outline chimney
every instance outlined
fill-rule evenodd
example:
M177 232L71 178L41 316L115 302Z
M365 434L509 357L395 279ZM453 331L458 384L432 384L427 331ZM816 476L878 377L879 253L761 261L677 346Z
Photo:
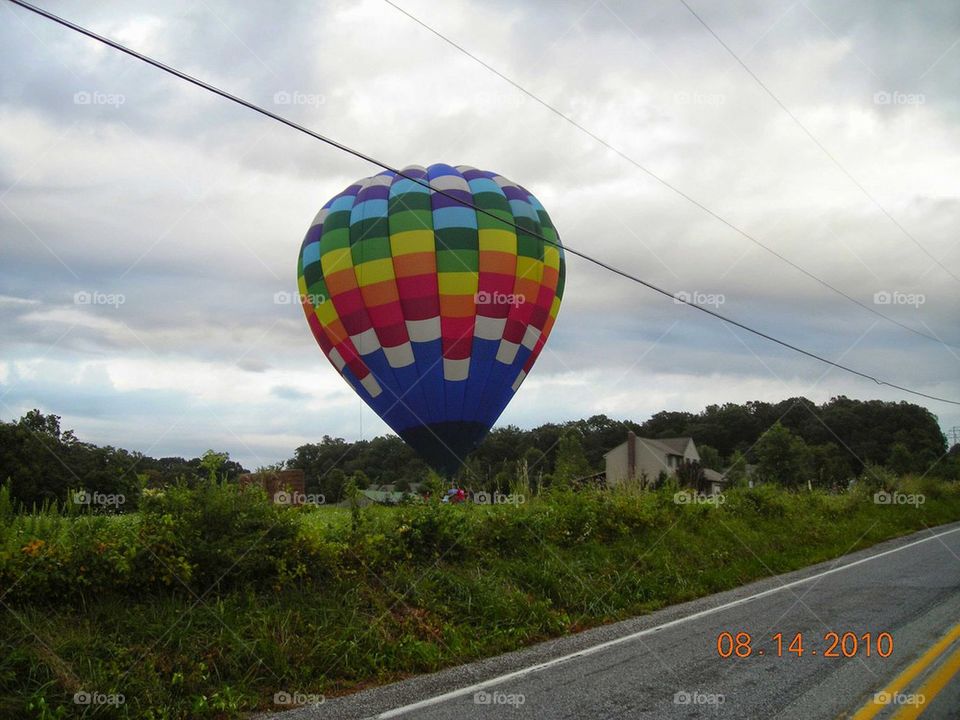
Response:
M633 431L629 431L627 439L627 477L632 480L636 478L636 436Z

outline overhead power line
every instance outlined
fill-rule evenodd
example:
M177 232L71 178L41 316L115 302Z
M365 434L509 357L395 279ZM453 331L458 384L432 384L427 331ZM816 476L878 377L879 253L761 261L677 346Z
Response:
M935 396L885 381L782 340L668 291L623 270L568 246L522 228L518 225L441 189L433 188L429 182L405 173L401 170L266 109L252 102L239 97L61 17L22 0L8 0L14 4L155 67L169 74L272 119L351 155L420 185L434 193L441 195L512 228L517 232L529 234L550 245L562 248L565 253L569 253L672 299L767 340L828 365L876 383L917 396L949 404L960 405L960 401Z
M562 111L500 71L436 29L390 0L383 1L472 60L568 123L575 128L631 164L657 182L765 251L829 290L866 311L882 319L914 334L942 345L942 340L893 318L862 302L783 255L759 240L751 234L710 208L589 129Z
M902 234L910 240L936 264L956 281L960 282L960 278L948 268L937 258L895 219L886 209L839 161L777 96L705 21L685 0L679 0L690 13L716 40L726 51L774 101L821 151L864 195L887 218L896 226Z

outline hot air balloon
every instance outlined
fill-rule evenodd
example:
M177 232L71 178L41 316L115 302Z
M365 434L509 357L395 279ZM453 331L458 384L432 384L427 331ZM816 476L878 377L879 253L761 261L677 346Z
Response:
M389 171L359 180L328 201L317 214L302 243L298 264L298 282L301 300L310 329L326 357L365 402L433 468L449 477L479 444L515 394L541 352L557 317L564 285L565 261L557 232L543 206L529 191L497 174L465 166L438 165L405 167L400 174Z

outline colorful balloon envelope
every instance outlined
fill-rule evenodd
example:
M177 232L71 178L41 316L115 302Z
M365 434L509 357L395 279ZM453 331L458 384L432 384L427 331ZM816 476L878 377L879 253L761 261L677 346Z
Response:
M524 188L493 172L436 163L426 168L411 165L398 174L388 171L355 182L326 203L315 218L299 250L298 277L301 300L311 331L326 356L361 398L436 470L450 476L488 432L524 380L542 350L557 316L564 286L565 259L558 235L542 204Z

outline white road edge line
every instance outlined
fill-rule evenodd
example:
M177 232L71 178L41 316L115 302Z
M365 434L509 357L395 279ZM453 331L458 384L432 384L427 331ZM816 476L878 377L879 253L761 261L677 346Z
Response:
M496 685L500 684L579 658L591 655L611 647L693 620L726 610L752 601L811 581L939 538L960 531L958 527L858 560L742 598L669 621L660 625L648 628L583 649L576 652L489 679L484 681L378 714L373 716L374 720L387 720L416 710L434 705Z

